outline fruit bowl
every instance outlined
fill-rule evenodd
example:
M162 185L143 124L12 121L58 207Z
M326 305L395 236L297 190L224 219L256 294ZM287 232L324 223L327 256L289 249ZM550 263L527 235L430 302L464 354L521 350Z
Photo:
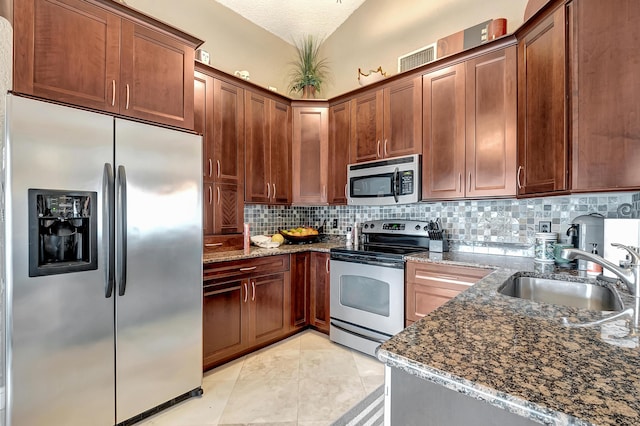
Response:
M317 233L310 235L294 235L286 229L279 229L279 233L288 241L294 243L302 244L307 243L312 243L318 241L322 235L316 230ZM309 227L305 229L310 229Z

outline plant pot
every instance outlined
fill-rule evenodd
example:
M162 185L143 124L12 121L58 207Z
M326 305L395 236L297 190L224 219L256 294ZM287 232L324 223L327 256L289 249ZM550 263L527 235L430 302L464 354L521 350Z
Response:
M311 85L308 85L303 87L302 99L313 99L315 98L316 90L315 86Z

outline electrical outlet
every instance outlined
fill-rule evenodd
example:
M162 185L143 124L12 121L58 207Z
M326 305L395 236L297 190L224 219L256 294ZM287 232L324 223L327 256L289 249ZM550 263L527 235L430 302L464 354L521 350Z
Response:
M334 229L338 227L338 219L333 219L332 226L333 230Z

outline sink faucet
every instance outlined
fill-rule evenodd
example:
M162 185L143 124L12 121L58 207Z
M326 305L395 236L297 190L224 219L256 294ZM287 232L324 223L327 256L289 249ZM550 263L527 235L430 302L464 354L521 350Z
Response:
M631 262L628 268L620 267L596 254L573 248L562 249L561 257L571 260L578 258L586 259L601 265L617 275L626 286L631 294L636 298L640 298L640 256L634 248L617 243L612 243L611 245L625 250L629 252L631 258Z

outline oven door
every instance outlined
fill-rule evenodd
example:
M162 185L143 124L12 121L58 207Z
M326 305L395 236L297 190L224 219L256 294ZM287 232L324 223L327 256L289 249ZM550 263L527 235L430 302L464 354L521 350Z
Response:
M375 265L338 260L331 260L330 285L330 310L332 323L336 320L361 328L357 333L367 335L369 329L372 338L380 340L380 333L390 337L404 329L404 264L394 267Z

